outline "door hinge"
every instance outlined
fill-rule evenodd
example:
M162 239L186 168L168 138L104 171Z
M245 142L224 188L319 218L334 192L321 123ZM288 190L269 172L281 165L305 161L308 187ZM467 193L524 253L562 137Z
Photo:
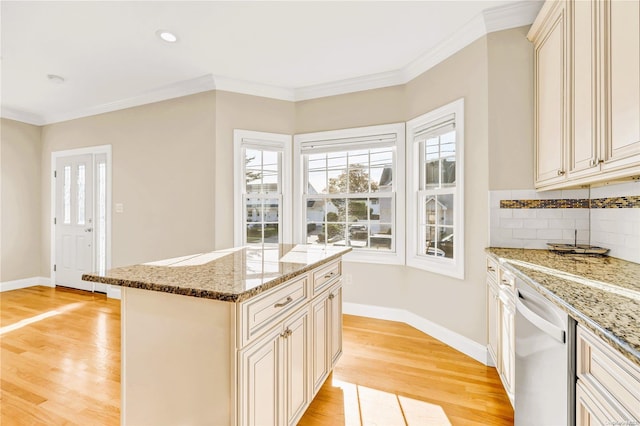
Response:
M54 216L53 222L55 226L57 224L57 220Z
M56 270L56 266L54 263L53 268L54 273Z
M54 171L54 178L57 178L57 171Z

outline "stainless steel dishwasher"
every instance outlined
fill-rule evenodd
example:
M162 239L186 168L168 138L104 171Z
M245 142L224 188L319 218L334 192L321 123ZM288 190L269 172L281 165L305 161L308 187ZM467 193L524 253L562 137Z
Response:
M575 321L559 308L520 279L516 279L515 357L515 425L520 426L530 425L535 426L574 426L575 419Z

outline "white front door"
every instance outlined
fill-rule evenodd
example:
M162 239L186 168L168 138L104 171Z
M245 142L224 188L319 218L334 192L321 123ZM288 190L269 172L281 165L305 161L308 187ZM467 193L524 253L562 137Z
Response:
M92 272L94 268L94 213L93 154L84 154L57 158L55 174L56 189L55 210L55 284L90 291L94 290L94 284L80 280L82 274Z

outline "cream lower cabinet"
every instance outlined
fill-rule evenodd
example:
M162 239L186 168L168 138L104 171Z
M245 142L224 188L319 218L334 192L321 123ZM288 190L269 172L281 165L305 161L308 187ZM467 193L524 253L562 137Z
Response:
M498 266L493 258L487 257L487 299L488 351L493 360L506 392L512 404L514 403L515 379L515 332L514 328L515 316L514 276Z
M309 307L304 307L281 325L251 345L239 352L240 377L239 395L240 407L240 424L245 425L267 424L272 425L294 425L304 413L310 401L308 368L309 360L310 336Z
M640 424L640 367L624 357L596 335L579 324L577 330L576 361L577 371L576 398L576 424L580 426L621 424L634 425Z
M123 287L122 312L122 424L126 426L149 425L159 426L190 425L236 425L287 426L296 424L310 404L313 397L330 373L342 350L342 320L341 263L337 260L298 276L244 301L237 303Z
M317 393L342 353L342 287L340 281L338 284L316 298L311 308L312 322L312 364L311 368L312 374L312 378L313 396Z

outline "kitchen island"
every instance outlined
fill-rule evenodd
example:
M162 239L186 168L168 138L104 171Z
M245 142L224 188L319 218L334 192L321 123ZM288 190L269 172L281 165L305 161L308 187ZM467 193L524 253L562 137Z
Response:
M342 351L342 301L341 258L350 248L276 244L237 248L113 269L102 275L86 274L83 279L122 287L122 367L121 424L126 425L250 425L289 425L297 422L332 370Z

